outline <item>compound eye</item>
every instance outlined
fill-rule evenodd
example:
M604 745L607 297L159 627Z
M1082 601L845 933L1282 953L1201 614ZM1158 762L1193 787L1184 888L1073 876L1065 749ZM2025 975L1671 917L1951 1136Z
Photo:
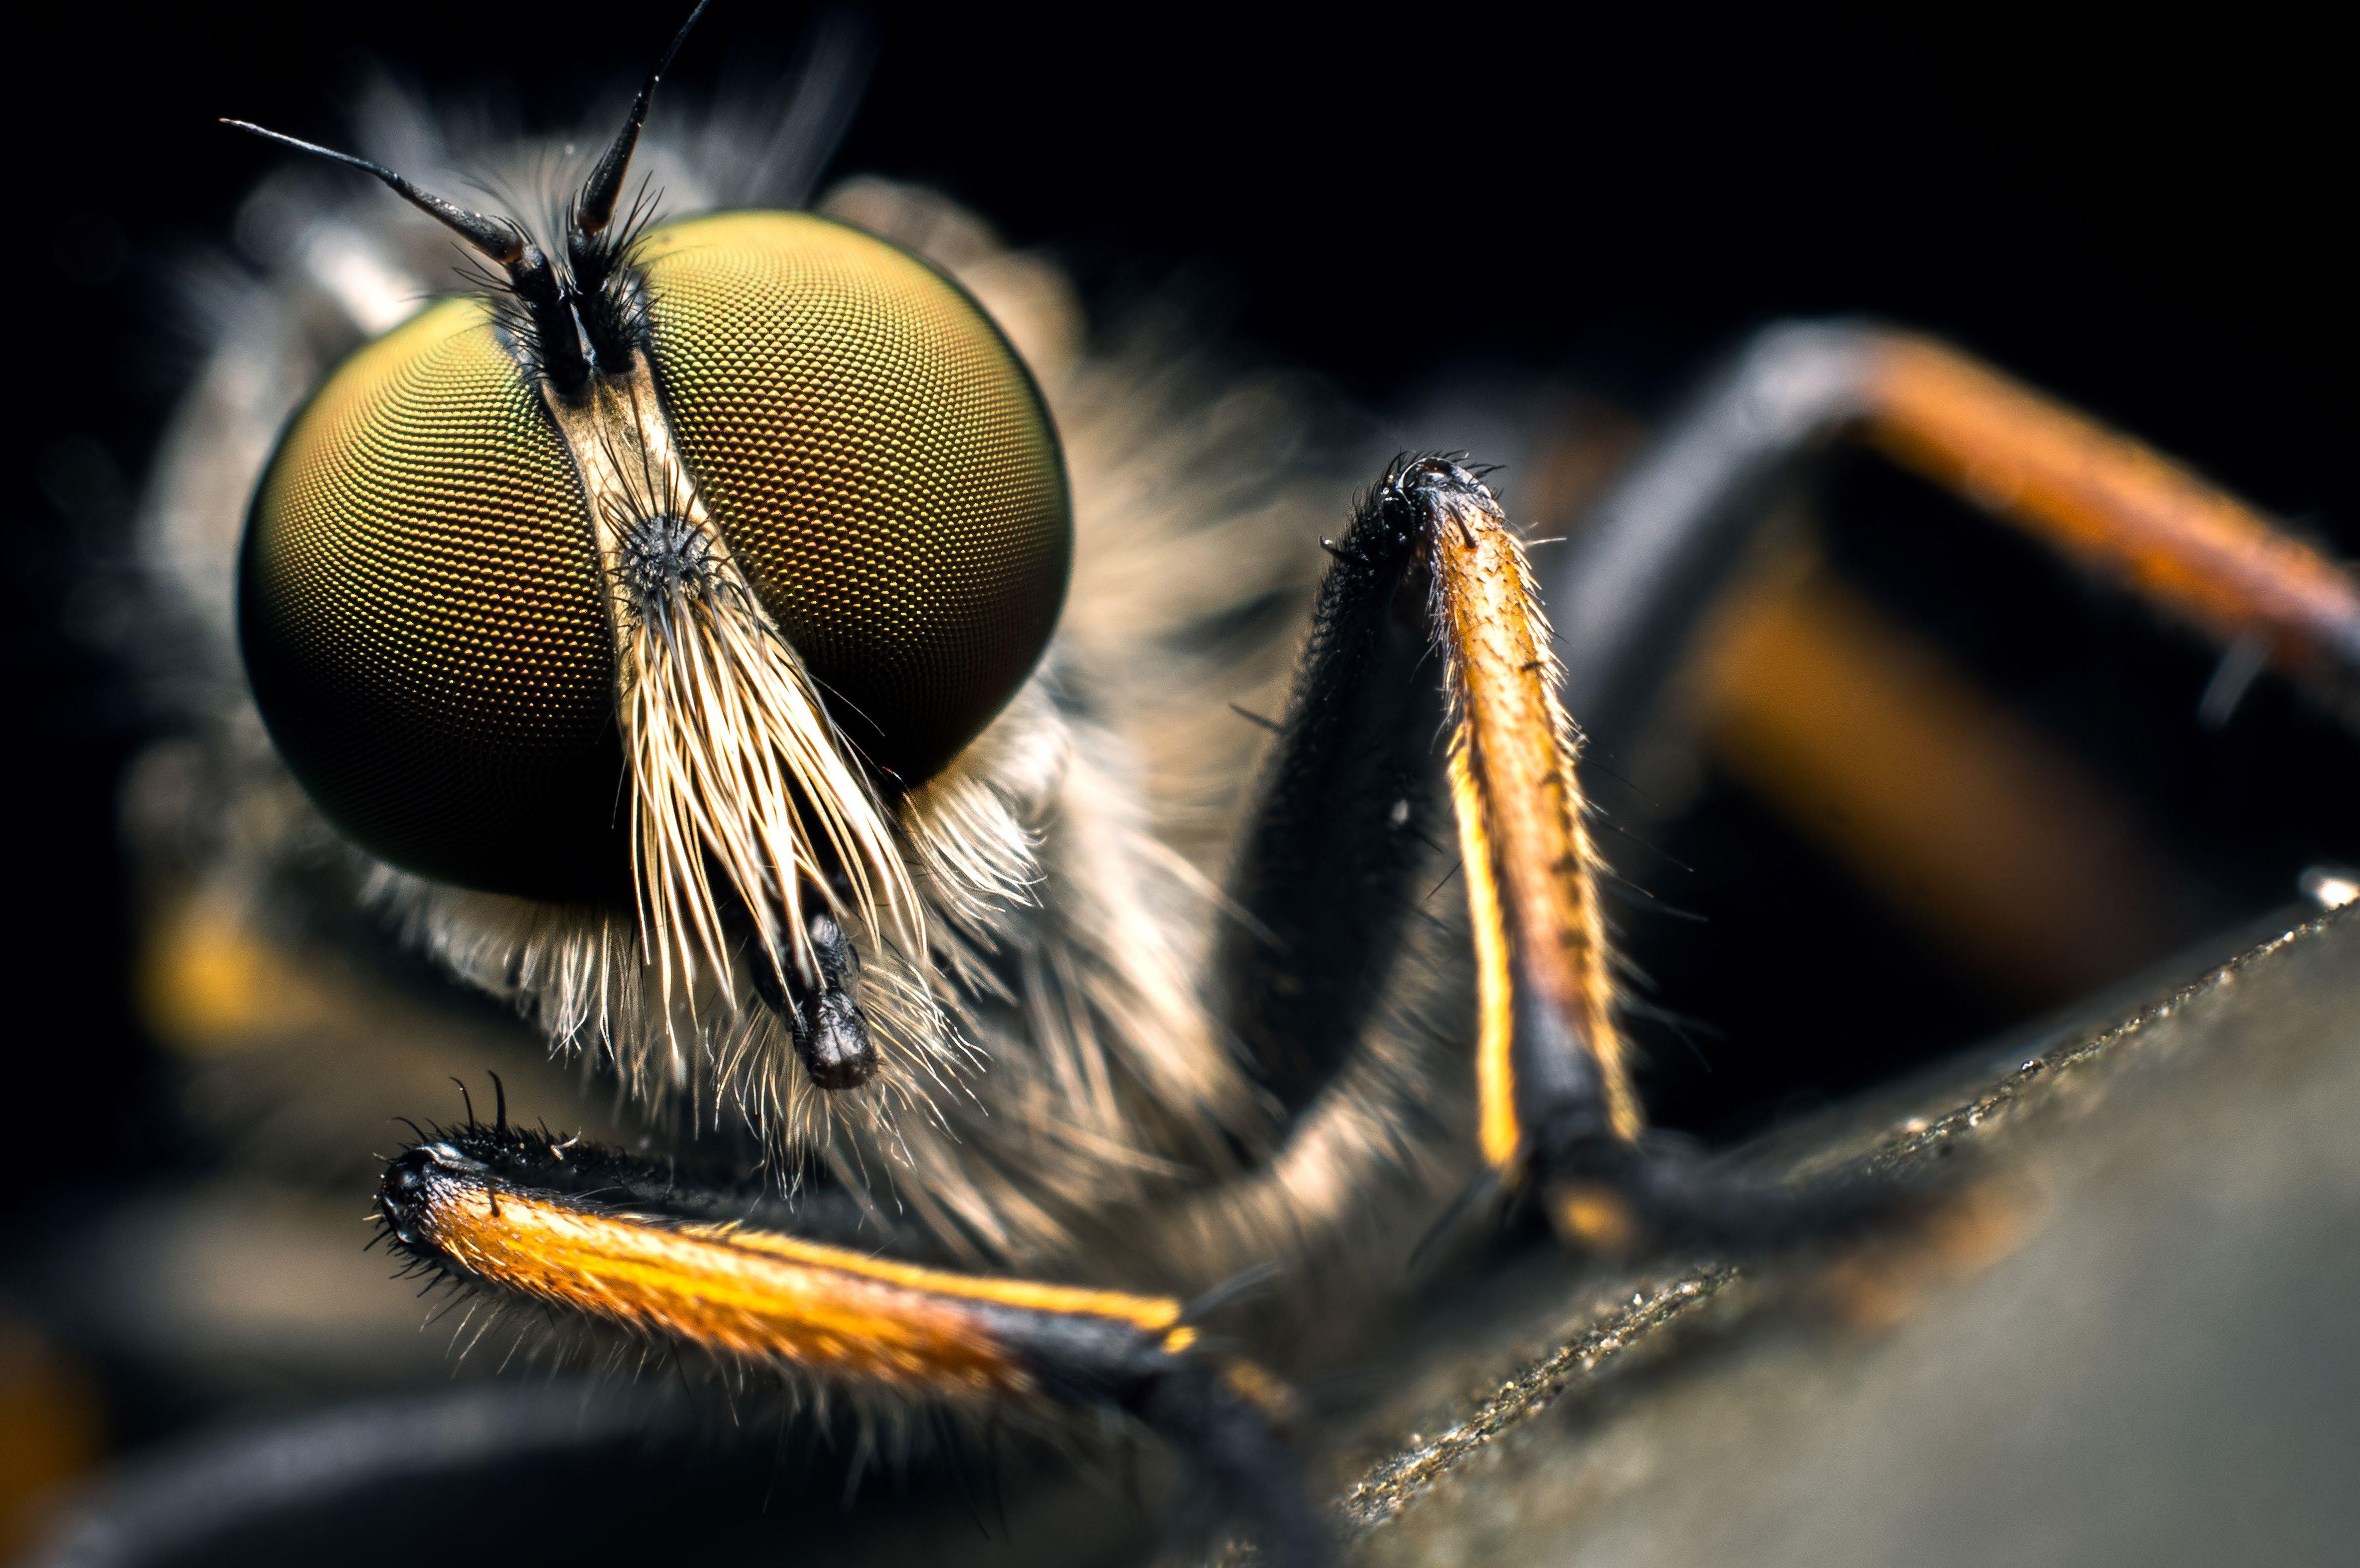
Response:
M480 299L438 305L352 356L295 419L267 472L250 517L240 566L240 634L259 711L293 772L338 828L378 857L443 882L546 899L609 899L628 890L628 805L616 705L615 626L585 489L541 388ZM1005 705L1046 647L1069 577L1073 530L1062 458L1036 389L996 328L954 283L885 243L811 215L749 212L684 222L650 234L642 251L650 365L682 460L754 592L809 669L843 732L884 781L913 786L939 769Z
M874 768L907 785L936 772L1003 707L1038 659L1060 611L1070 569L1072 528L1063 459L1036 388L999 331L962 290L922 262L873 237L811 214L750 211L689 220L651 232L643 245L652 365L684 463L757 593L815 676L837 722Z
M266 474L251 513L240 563L240 630L247 669L262 717L297 779L339 829L378 857L445 882L545 898L606 898L628 887L615 713L613 638L587 504L559 430L479 299L436 305L347 359L293 420Z

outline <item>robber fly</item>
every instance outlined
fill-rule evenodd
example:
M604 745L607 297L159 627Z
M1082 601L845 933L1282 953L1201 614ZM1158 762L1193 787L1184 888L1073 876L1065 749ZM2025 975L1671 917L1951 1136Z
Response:
M2318 553L2191 475L1940 343L1868 323L1809 323L1765 332L1636 460L1544 572L1471 455L1411 453L1312 503L1348 518L1325 539L1274 525L1303 481L1251 472L1207 516L1208 462L1076 349L1063 294L932 198L870 180L801 205L842 111L840 81L814 72L788 140L663 134L659 85L702 5L639 89L619 130L579 158L529 148L482 189L522 189L563 168L550 210L478 211L398 133L363 157L233 121L337 178L384 185L303 225L273 296L249 303L181 418L148 545L216 694L185 804L216 883L361 910L622 1089L628 1146L489 1116L426 1126L384 1166L373 1218L394 1253L465 1291L762 1376L890 1404L1111 1416L1156 1432L1280 1562L1317 1562L1326 1547L1287 1444L1284 1384L1206 1319L1226 1283L1276 1262L1298 1315L1345 1302L1439 1223L1536 1209L1569 1247L1609 1253L1684 1240L1752 1250L1891 1221L1912 1197L1844 1173L1803 1190L1752 1186L1649 1137L1622 1040L1622 996L1583 790L1582 734L1627 734L1653 703L1798 454L1833 436L1863 439L2348 713L2360 656L2360 584ZM1276 600L1301 613L1233 636L1239 609ZM461 286L424 299L454 242Z

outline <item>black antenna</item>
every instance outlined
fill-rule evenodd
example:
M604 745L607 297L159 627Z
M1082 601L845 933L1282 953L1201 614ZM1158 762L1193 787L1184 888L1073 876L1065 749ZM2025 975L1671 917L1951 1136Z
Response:
M365 171L379 179L402 198L448 227L505 271L513 290L525 306L534 348L542 371L563 391L573 393L587 380L588 367L573 308L547 256L513 221L474 212L422 189L398 173L377 163L246 122L224 118L221 123L279 144Z
M594 169L575 204L573 216L575 229L585 234L600 234L612 221L628 168L645 122L652 93L711 0L701 0L672 39L636 97L622 129Z
M308 142L246 122L224 118L220 123L277 143L373 174L408 201L453 230L494 262L507 268L523 259L530 242L514 223L468 211L419 187L400 174L367 159Z
M612 374L628 374L646 335L646 299L623 264L636 224L646 216L642 202L617 232L611 231L623 184L656 87L711 0L700 0L661 55L634 101L620 131L596 164L571 209L566 256L582 327L598 368Z

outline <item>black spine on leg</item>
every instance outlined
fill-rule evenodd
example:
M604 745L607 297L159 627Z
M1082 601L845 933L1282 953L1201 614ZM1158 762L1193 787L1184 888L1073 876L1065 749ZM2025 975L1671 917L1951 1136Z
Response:
M1444 702L1438 669L1427 658L1421 509L1398 464L1360 501L1344 539L1328 546L1333 561L1315 605L1313 626L1275 757L1233 881L1232 895L1247 918L1226 931L1216 971L1227 978L1226 1016L1265 1085L1290 1116L1306 1105L1352 1057L1416 912L1415 871L1432 865L1452 832L1437 809Z
M795 1032L796 1048L813 1082L825 1090L854 1088L874 1078L879 1065L877 1053L856 1000L859 964L857 949L827 911L814 910L805 923L821 981L810 1000L808 1025Z

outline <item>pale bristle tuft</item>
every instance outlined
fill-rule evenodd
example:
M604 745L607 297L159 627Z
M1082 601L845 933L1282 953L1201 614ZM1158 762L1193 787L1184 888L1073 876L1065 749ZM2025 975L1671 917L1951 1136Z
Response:
M766 953L813 975L803 902L814 891L834 904L831 872L840 873L860 925L917 954L926 952L923 913L887 818L867 783L846 759L805 670L727 562L703 580L674 583L639 608L624 643L628 665L624 705L633 792L632 853L643 951L667 996L677 981L693 994L699 966L727 975L731 964L713 872L726 879L753 921Z

